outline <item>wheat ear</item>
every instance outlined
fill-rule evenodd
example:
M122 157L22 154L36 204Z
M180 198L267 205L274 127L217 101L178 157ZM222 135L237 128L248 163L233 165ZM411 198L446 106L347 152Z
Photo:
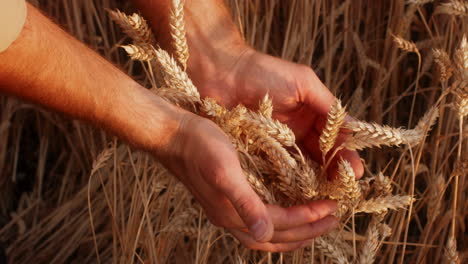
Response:
M445 256L449 264L460 264L461 262L459 255L457 251L457 245L456 238L452 236L450 236L447 242L447 246L445 252Z
M130 16L123 13L118 10L112 11L114 10L108 10L111 18L113 20L121 27L125 34L132 38L135 44L142 46L147 45L152 45L154 46L156 42L153 34L145 19L139 15L135 13Z
M393 190L392 183L390 178L386 176L384 176L382 172L379 172L375 178L375 180L373 186L375 193L379 195L389 195L391 194Z
M113 153L114 149L112 148L107 148L101 152L93 162L92 169L90 175L94 175L95 173L106 165L106 163L110 158Z
M444 50L438 49L433 49L434 61L436 64L438 69L440 82L441 81L447 81L452 76L453 70L452 63L449 56Z
M419 51L415 43L404 39L404 38L401 37L396 35L392 35L394 43L396 44L399 49L409 52L413 52L418 54L419 55L420 55Z
M253 112L254 111L249 111L249 115L252 122L256 124L260 127L270 136L277 140L282 144L289 147L294 146L295 142L295 135L291 129L286 125L270 117L266 117L265 115Z
M317 249L326 256L331 259L333 263L342 264L348 264L349 262L347 258L345 253L342 248L336 246L333 242L328 240L328 239L321 237L319 237L314 240L314 244Z
M394 210L406 208L414 199L410 196L402 196L398 195L392 196L384 196L373 198L367 200L361 201L355 210L355 213L363 212L373 214L379 214L386 213L390 209Z
M132 60L149 61L155 58L155 55L153 49L145 45L146 46L142 46L130 44L129 45L125 45L121 46L127 53L129 55Z
M257 178L254 174L246 170L244 170L244 174L246 175L247 180L256 193L259 195L262 200L270 204L276 204L276 202L272 194L271 193L265 186L261 180Z
M366 239L362 247L361 251L359 255L359 263L362 264L370 264L374 263L376 254L379 247L379 229L380 224L376 217L373 217L370 223L366 232Z
M184 16L184 7L183 0L172 0L172 6L170 18L170 32L172 37L173 43L174 53L177 60L180 64L185 71L187 67L187 62L189 57L189 53L186 36Z
M180 68L174 58L170 56L167 52L161 49L155 49L155 55L161 66L164 70L165 74L164 78L166 83L167 87L185 92L188 98L191 102L196 103L200 102L200 96L197 89L188 76L187 73Z
M444 3L437 7L435 13L439 13L452 15L459 16L468 16L468 3L457 0L453 0L447 3Z
M259 104L259 113L265 117L266 118L270 118L272 117L273 109L273 104L272 99L268 96L270 95L266 94Z
M349 204L353 207L359 201L361 197L361 193L358 182L356 181L356 177L353 169L350 163L346 160L341 159L338 163L338 172L340 176L340 182L342 186L342 190L344 194L344 202Z
M434 1L432 0L409 0L407 1L409 4L418 5L423 5L427 3Z
M340 129L345 120L346 112L345 108L341 106L341 101L337 99L329 111L327 121L325 126L319 139L319 145L323 158L329 152L334 145Z
M385 126L381 126L374 123L368 123L360 121L355 121L346 123L345 127L354 132L354 135L349 137L343 144L344 147L351 150L359 150L370 147L391 146L398 146L401 144L405 144L413 146L419 144L423 140L426 130L429 130L435 123L438 117L438 107L432 107L420 120L414 129L410 130Z

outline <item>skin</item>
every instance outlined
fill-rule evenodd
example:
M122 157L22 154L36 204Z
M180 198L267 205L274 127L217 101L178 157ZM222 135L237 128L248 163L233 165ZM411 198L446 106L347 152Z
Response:
M163 163L188 188L203 207L212 224L226 228L248 248L269 251L289 251L310 243L311 239L328 231L337 225L337 219L329 215L337 209L334 201L316 201L288 208L264 204L250 187L242 172L236 152L225 134L212 122L170 104L148 91L94 52L64 32L32 7L28 5L28 15L26 24L19 38L4 52L0 53L0 91L21 98L40 104L51 109L94 124L123 139L136 147L151 153ZM282 60L257 52L244 43L221 0L188 1L186 3L187 36L191 55L187 70L203 96L213 97L229 108L241 103L254 108L267 92L273 99L275 109L274 116L289 125L297 135L298 143L311 158L321 161L321 154L318 148L318 138L328 111L335 98L322 83L310 68ZM140 8L155 30L156 36L163 47L170 47L170 37L167 28L170 0L134 0L135 5ZM342 151L338 155L350 161L358 177L362 176L363 168L356 152ZM336 175L336 161L328 168L331 176ZM339 140L346 138L344 133Z

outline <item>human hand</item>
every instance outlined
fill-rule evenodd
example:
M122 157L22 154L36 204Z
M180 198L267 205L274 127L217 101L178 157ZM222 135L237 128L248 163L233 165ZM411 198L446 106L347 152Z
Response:
M211 121L192 114L186 113L182 119L178 130L168 145L155 150L157 157L189 190L203 207L208 218L213 224L227 229L242 243L248 248L267 251L289 251L310 243L309 240L337 226L337 219L329 215L336 210L336 203L332 201L315 201L302 205L289 208L282 208L278 206L264 204L250 186L241 168L236 151L225 134Z
M287 124L295 133L298 145L314 160L320 163L322 162L322 154L319 147L319 137L324 126L331 106L336 99L319 79L311 68L276 58L253 50L245 45L239 45L229 50L230 56L225 56L226 60L221 63L205 57L203 62L194 62L199 67L188 68L202 96L211 97L227 107L233 107L241 103L253 109L257 108L260 101L267 94L272 97L274 108L273 117ZM337 178L338 161L342 158L350 162L355 172L357 178L361 178L363 174L363 166L357 152L344 149L339 151L327 168L329 178ZM345 132L341 132L337 139L336 147L342 143L347 136ZM236 51L238 55L232 56Z

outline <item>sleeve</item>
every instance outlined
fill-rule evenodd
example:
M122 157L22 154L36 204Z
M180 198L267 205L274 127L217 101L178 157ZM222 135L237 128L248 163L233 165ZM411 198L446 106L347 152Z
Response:
M0 0L0 52L2 52L8 48L18 37L24 25L26 18L26 4L25 0Z

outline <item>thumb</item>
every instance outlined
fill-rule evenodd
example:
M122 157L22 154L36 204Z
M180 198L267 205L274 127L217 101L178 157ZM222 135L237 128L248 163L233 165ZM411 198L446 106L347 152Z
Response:
M220 189L226 196L232 204L236 211L255 239L259 242L266 242L271 240L274 232L274 228L271 217L269 215L265 205L257 194L256 194L247 181L245 176L237 161L237 165L225 171L229 172L224 179L220 182L218 186Z

